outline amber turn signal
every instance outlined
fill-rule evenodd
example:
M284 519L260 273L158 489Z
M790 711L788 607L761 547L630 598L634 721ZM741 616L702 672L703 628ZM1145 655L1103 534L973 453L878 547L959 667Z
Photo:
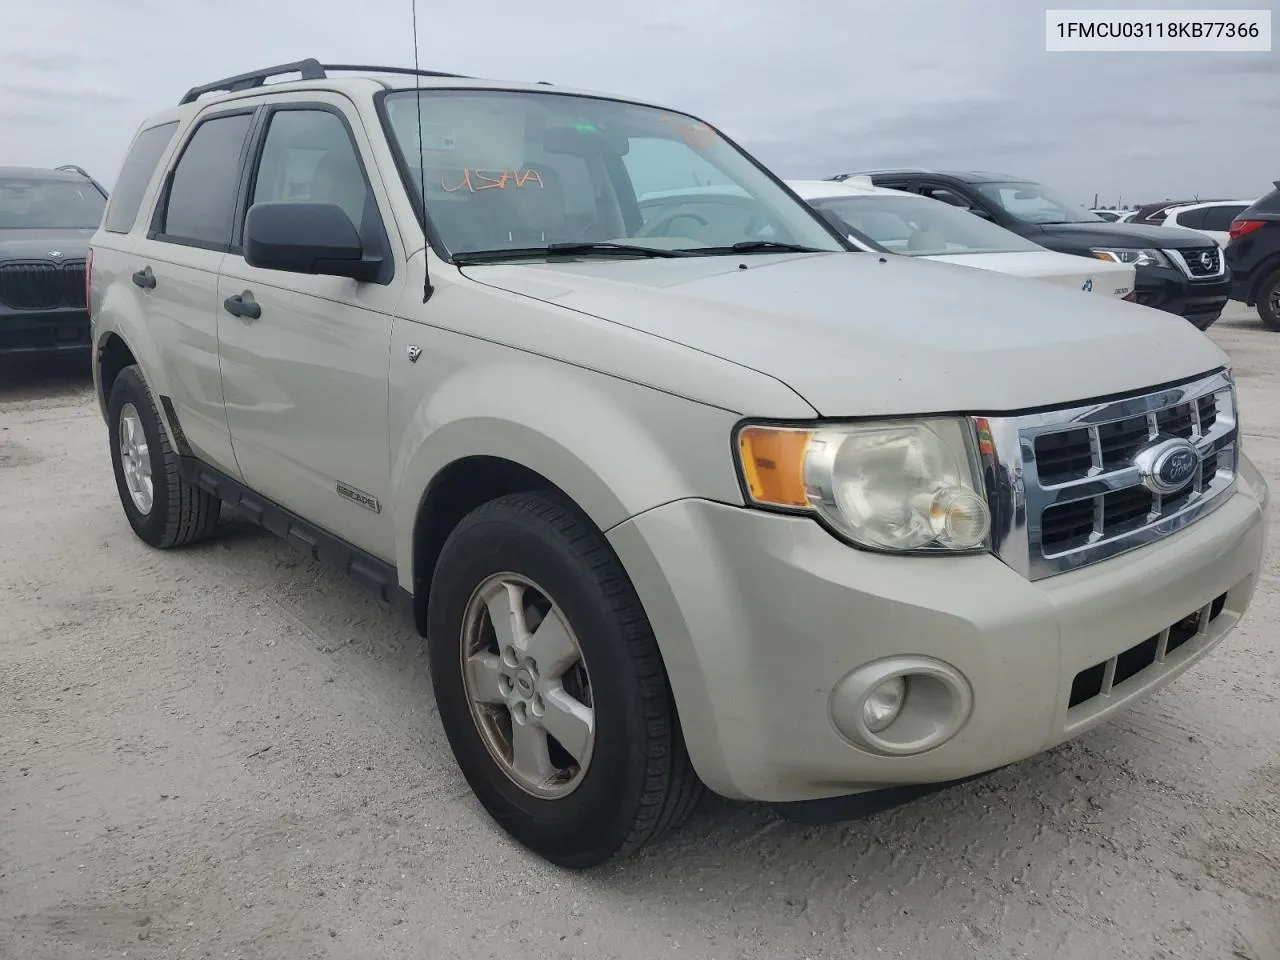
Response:
M805 455L812 436L812 431L762 426L749 426L740 431L738 442L743 473L753 500L758 504L784 507L805 508L810 506L804 480Z

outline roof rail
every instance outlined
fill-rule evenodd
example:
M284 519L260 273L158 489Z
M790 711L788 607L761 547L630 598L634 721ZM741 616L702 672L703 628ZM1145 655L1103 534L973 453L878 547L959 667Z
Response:
M269 78L298 72L300 80L322 80L328 77L329 72L357 72L399 74L415 76L470 79L460 74L391 66L340 64L322 64L313 57L298 61L264 68L190 88L180 101L180 105L190 104L206 93L241 91L263 86Z
M180 105L191 103L204 94L216 92L230 92L251 89L262 85L271 77L292 73L300 73L300 79L307 80L325 79L326 75L320 63L314 57L298 61L265 68L226 78L191 88L180 101Z
M58 171L63 172L73 172L78 174L86 179L93 180L92 176L83 168L74 164L65 164L54 168Z
M442 78L475 79L466 75L448 72L389 66L369 65L325 64L321 66L324 71L346 72L383 73L391 74Z

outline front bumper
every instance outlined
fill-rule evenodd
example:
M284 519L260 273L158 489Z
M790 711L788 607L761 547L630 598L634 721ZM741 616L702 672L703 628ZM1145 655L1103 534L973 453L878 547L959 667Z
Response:
M83 308L54 309L35 311L17 311L0 305L0 356L43 354L88 354L91 344L89 313Z
M1265 546L1266 484L1243 457L1237 491L1216 510L1169 539L1074 572L1031 583L991 556L919 558L872 554L845 546L812 521L697 500L679 500L640 515L611 530L608 537L632 577L659 641L692 760L707 786L730 798L777 802L812 800L905 785L957 780L1033 756L1100 723L1166 684L1213 648L1240 619L1252 597ZM944 662L964 676L973 691L969 717L954 738L919 755L890 757L856 746L837 731L832 712L831 692L849 672L872 661L912 654ZM1077 677L1216 602L1220 609L1204 631L1165 657L1101 694L1069 707Z
M1231 295L1232 283L1230 273L1213 280L1191 280L1175 268L1153 267L1139 267L1136 272L1136 294L1138 303L1182 316L1199 329L1205 330L1217 320Z

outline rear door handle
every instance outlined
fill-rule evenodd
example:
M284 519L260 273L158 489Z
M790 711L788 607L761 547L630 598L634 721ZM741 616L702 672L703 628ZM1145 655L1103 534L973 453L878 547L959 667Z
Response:
M261 306L254 299L250 291L245 290L242 294L229 297L224 301L224 308L233 315L238 317L256 320L261 317Z
M151 267L149 265L132 273L132 280L135 285L144 289L154 289L156 286L156 279Z

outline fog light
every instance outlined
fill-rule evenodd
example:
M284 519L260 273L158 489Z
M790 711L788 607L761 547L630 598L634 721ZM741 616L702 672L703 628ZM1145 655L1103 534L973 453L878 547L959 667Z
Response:
M973 691L968 681L955 667L930 657L914 655L898 655L867 663L846 674L832 689L829 699L829 713L833 726L850 744L883 756L912 756L935 749L953 738L967 722L973 709Z
M870 732L877 733L889 727L900 713L905 698L906 682L902 677L894 677L878 685L867 695L862 708L863 722Z

